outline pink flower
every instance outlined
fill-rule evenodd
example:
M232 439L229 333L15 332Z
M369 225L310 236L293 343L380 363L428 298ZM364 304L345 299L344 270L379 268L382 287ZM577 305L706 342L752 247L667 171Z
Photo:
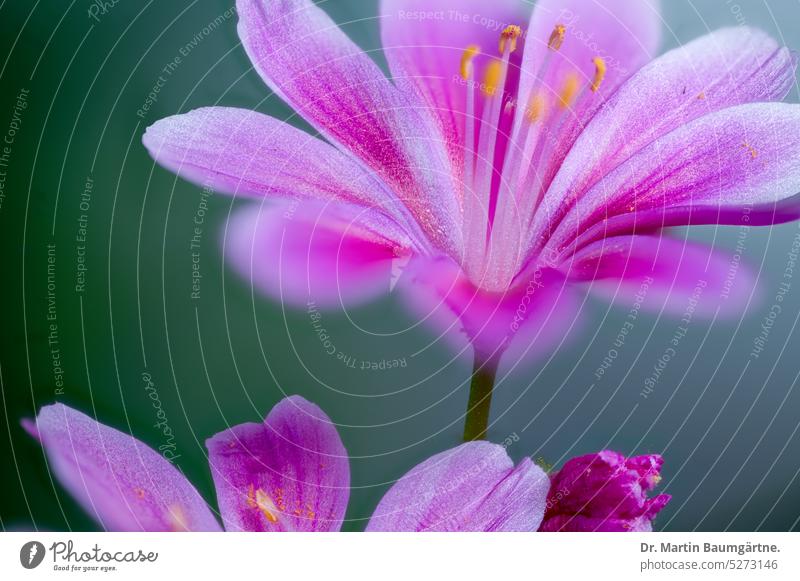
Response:
M350 494L349 457L333 423L318 406L294 395L277 404L262 423L242 423L216 435L206 442L222 522L226 531L338 531L342 526ZM28 432L42 443L54 476L98 523L108 531L222 531L215 515L191 483L171 462L136 438L105 425L63 404L43 407L35 422L23 421ZM502 446L474 441L436 455L418 465L396 483L379 504L368 525L368 530L409 531L536 531L542 521L550 482L545 473L527 458L515 466Z
M657 0L539 0L529 16L529 3L518 0L382 0L380 7L382 41L392 80L311 0L237 0L241 42L263 81L318 133L317 137L254 111L215 106L164 119L149 127L142 141L157 162L187 179L217 191L269 201L240 211L228 223L224 247L230 262L258 288L288 303L333 306L366 300L388 291L402 269L398 287L423 320L438 324L449 340L470 343L476 355L475 375L466 438L482 437L498 360L512 343L528 357L555 349L578 323L583 291L647 308L682 313L691 299L694 317L740 313L753 299L755 281L746 268L733 268L734 254L667 235L665 227L708 224L766 225L797 219L800 210L800 106L780 103L795 80L795 57L766 34L748 27L719 30L652 60L659 46L661 19ZM641 302L637 296L645 283L648 291Z
M664 460L658 455L647 455L627 458L618 453L607 450L571 459L552 478L552 484L548 497L546 514L539 530L545 532L587 532L591 531L622 532L648 532L652 530L652 521L671 499L670 495L661 494L649 499L646 494L661 481L660 470Z
M271 201L239 212L227 226L226 251L231 263L260 289L289 303L333 306L366 300L388 291L392 268L405 270L401 285L425 318L464 333L483 360L497 359L516 334L522 347L540 352L558 345L579 309L579 287L622 301L635 296L643 280L653 278L645 307L682 310L700 279L707 285L696 314L737 311L750 300L753 281L743 269L729 282L730 254L662 234L663 227L699 224L771 224L797 218L800 183L800 107L780 103L794 81L795 62L789 51L762 32L746 27L719 30L652 60L659 46L661 19L657 2L613 0L540 0L529 17L527 1L382 0L380 9L382 38L392 80L311 0L238 0L239 32L244 47L265 83L319 133L319 138L253 111L223 107L205 108L161 120L147 130L143 141L158 163L192 181L223 192ZM442 16L421 19L420 10ZM272 201L297 200L290 207Z

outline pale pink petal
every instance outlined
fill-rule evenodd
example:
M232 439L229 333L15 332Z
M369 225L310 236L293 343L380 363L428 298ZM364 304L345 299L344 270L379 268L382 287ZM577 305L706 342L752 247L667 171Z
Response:
M209 508L197 491L179 470L163 456L132 436L97 422L88 416L61 403L43 407L37 417L35 427L29 423L27 429L38 436L47 455L49 467L58 480L86 511L108 531L219 531L220 527Z
M400 479L383 497L368 524L367 531L424 531L513 532L536 531L543 518L550 482L546 474L527 457L515 467L502 446L485 442L472 442L436 455L418 465Z
M381 210L402 220L402 209L394 194L351 158L323 141L274 118L249 110L221 107L207 107L160 120L148 128L143 137L144 145L158 163L184 178L210 190L255 197L294 198L344 202Z

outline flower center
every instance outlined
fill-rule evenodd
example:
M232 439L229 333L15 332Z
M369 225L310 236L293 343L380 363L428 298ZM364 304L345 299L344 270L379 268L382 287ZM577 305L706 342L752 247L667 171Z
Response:
M466 81L465 157L463 175L463 219L465 250L462 267L475 285L490 291L502 291L508 288L526 259L527 238L533 216L541 203L553 169L551 162L571 129L579 111L588 106L587 98L598 91L606 76L607 66L600 56L592 60L595 70L594 78L583 78L559 52L565 41L567 28L559 23L553 29L544 55L525 94L521 94L519 75L532 74L529 70L512 75L520 60L519 54L514 55L522 32L519 26L508 26L501 33L499 43L500 59L495 58L485 65L481 83L475 82L475 59L480 53L480 47L471 44L464 52L460 64L461 77Z

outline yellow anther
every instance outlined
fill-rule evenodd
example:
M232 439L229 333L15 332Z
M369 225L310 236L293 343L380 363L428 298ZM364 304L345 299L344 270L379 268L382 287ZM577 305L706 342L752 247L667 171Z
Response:
M259 510L270 523L275 523L279 520L276 514L278 510L271 498L260 488L257 489L251 484L248 491L247 502L250 507Z
M705 92L702 92L697 95L697 100L704 100L706 99L706 95Z
M577 93L579 86L579 79L576 73L571 73L567 75L564 86L559 96L559 105L565 109L571 105Z
M485 74L484 81L481 88L485 95L489 97L493 97L496 94L502 73L502 66L500 61L494 60L488 64Z
M758 157L758 151L748 143L747 142L743 142L743 147L748 150L749 153L752 158L755 159Z
M472 63L474 59L480 51L480 48L476 45L469 45L462 54L460 66L460 72L461 76L464 80L468 80L470 78L472 69Z
M593 59L593 62L595 66L595 75L592 82L591 87L592 92L597 92L606 75L607 70L607 66L605 60L598 56Z
M501 32L499 43L499 50L500 54L505 54L505 52L507 41L510 41L509 53L513 53L517 47L517 39L521 36L522 32L521 28L516 25L509 25Z
M526 118L532 123L534 123L543 117L545 112L546 102L544 97L541 93L537 93L532 98L526 112Z
M550 38L548 42L548 49L556 51L560 49L564 41L566 32L566 27L562 24L557 24L551 34Z

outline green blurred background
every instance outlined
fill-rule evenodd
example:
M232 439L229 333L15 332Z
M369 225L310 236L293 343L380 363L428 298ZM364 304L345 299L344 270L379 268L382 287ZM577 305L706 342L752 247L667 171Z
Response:
M231 0L165 2L121 0L104 11L88 0L0 0L0 133L7 133L20 93L26 103L11 149L0 212L1 251L0 374L2 397L0 525L4 529L94 530L96 526L50 478L41 450L19 429L19 419L54 401L66 402L157 447L165 442L144 378L150 377L175 437L176 463L212 503L214 498L203 441L231 424L258 420L285 394L298 393L320 404L338 424L351 458L353 489L345 529L359 531L388 485L418 461L458 443L470 364L456 359L423 328L407 329L413 322L394 296L347 313L325 313L324 322L339 349L361 360L407 358L407 367L382 371L352 370L324 352L306 314L251 295L250 287L222 265L219 240L228 213L242 202L212 197L203 233L201 299L191 299L192 258L189 244L202 191L153 165L140 143L144 128L161 117L211 104L247 107L286 119L292 112L265 88L239 45ZM790 290L763 354L743 369L781 278L798 226L792 224L748 232L743 257L759 271L765 302L735 321L695 322L653 394L644 401L639 394L679 323L645 314L607 375L595 383L594 374L624 321L627 309L587 302L588 330L570 348L502 381L494 403L492 440L513 439L509 451L515 459L527 454L557 465L569 457L609 447L628 453L661 452L667 457L662 489L675 497L656 524L664 530L797 530L800 511L800 391L798 387L800 333L794 332L800 310L800 287ZM799 0L741 1L665 1L665 49L715 28L745 23L766 29L791 47L800 48ZM335 0L323 5L365 49L380 49L375 1ZM137 115L165 67L200 34L201 38L166 79L150 111ZM704 228L691 234L733 249L738 229ZM85 287L77 291L81 246L85 246ZM53 371L53 349L57 349L61 379ZM208 34L200 33L214 20L220 25ZM56 262L48 282L48 256ZM86 243L75 241L85 227Z

